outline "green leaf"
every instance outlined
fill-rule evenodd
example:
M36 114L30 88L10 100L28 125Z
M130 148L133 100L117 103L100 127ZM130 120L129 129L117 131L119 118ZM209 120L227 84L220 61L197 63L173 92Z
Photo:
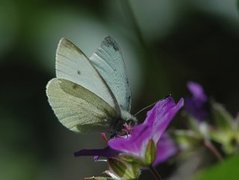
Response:
M186 150L190 150L196 148L201 145L201 142L203 138L202 135L197 132L190 130L174 130L174 133L173 131L172 135L175 140L180 146L182 149Z
M204 170L197 174L196 175L193 179L200 180L238 180L239 176L239 155L228 158L224 161L205 170Z
M199 123L197 119L190 115L187 116L188 124L189 128L194 131L196 132L200 132L199 129L198 125L199 127Z
M231 115L224 107L224 106L218 103L214 102L212 102L212 108L213 116L217 126L219 127L217 128L227 129L231 129L231 124L233 120L232 116Z
M151 165L155 159L156 157L156 146L153 140L151 139L148 143L146 149L145 156L145 160L144 160L146 165Z
M119 157L121 160L131 164L141 165L141 167L144 163L143 160L138 158L131 155L130 155L122 154L124 155L120 155Z
M141 168L138 164L134 163L132 163L132 164L125 161L119 157L120 158L111 158L108 160L109 164L115 175L119 176L122 179L137 179L139 177L140 173L140 168Z
M125 163L124 163L120 160L116 158L112 158L108 159L109 166L111 167L111 168L118 176L123 177L126 171L127 167Z
M233 154L237 152L238 152L239 138L239 132L236 128L236 130L222 130L218 129L220 130L215 130L210 132L211 139L221 144L223 149L226 154Z

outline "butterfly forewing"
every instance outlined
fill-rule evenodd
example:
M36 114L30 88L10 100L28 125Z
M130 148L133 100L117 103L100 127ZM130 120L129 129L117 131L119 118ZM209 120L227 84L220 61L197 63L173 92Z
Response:
M47 94L49 102L51 106L59 120L63 125L69 129L77 132L81 132L90 130L95 129L101 129L106 127L110 125L116 116L116 112L109 104L105 102L99 97L93 93L82 86L79 85L68 80L60 79L55 78L48 82L47 89Z
M73 43L66 39L62 38L59 43L58 46L56 56L56 74L57 78L66 79L87 89L102 99L112 107L116 109L117 109L117 103L111 91L108 86L89 60L80 49L73 44Z
M104 79L110 88L114 95L117 101L121 108L127 111L130 111L131 101L131 92L129 86L128 79L126 74L126 70L122 54L118 45L111 37L106 37L99 48L97 50L90 58L90 59L100 74Z

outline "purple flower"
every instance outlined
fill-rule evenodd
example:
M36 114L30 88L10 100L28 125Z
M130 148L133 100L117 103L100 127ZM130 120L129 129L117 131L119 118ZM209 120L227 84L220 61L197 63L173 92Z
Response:
M208 98L204 92L204 90L201 85L195 82L188 82L187 85L188 90L189 90L192 95L192 97L190 98L186 98L185 101L185 105L186 111L190 114L200 122L206 119L208 115L208 111L207 106Z
M83 149L79 151L74 153L74 156L96 156L96 158L97 160L99 156L102 157L113 157L119 154L121 152L116 150L115 150L111 148L108 146L102 149Z
M155 166L160 163L165 161L170 157L174 155L175 155L178 150L177 146L175 144L171 138L166 134L166 133L162 135L157 144L157 155L155 160L153 164Z
M167 159L176 152L176 147L170 138L165 134L164 134L166 129L173 118L183 105L183 98L176 104L172 98L168 97L156 103L156 104L147 114L145 121L141 124L135 126L129 135L122 136L116 137L110 140L108 144L111 148L121 152L144 160L147 147L148 144L152 139L156 147L156 157L152 163L155 165Z
M177 149L175 144L173 142L165 132L166 129L173 118L179 110L180 110L184 103L183 98L176 104L172 98L168 97L156 103L154 107L148 112L145 121L141 124L134 126L129 134L122 136L117 136L113 138L108 141L108 146L104 149L82 150L74 154L77 156L98 156L110 158L118 155L119 154L124 154L128 156L134 157L141 160L142 162L145 160L145 156L147 148L150 142L153 142L155 146L155 154L152 156L156 157L149 163L156 165L161 162L167 160L171 156L176 153Z

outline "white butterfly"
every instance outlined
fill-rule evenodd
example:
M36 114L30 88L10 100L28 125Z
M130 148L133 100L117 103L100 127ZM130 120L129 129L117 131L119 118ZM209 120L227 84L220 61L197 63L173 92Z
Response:
M56 53L56 77L48 82L46 90L49 102L60 122L69 129L73 131L80 132L87 131L93 129L99 129L109 127L114 127L118 124L130 120L137 120L134 116L129 113L131 106L131 94L128 81L126 74L125 66L119 46L111 37L106 37L101 44L101 45L93 55L89 58L76 46L71 42L63 37L60 41Z

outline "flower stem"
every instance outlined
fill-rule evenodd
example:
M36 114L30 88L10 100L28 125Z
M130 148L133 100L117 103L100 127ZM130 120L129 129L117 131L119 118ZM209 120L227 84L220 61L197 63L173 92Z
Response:
M204 139L204 146L216 157L219 161L223 161L224 159L220 153L217 149L211 142L211 141L206 139L205 141Z
M143 74L147 75L144 77L146 80L147 83L147 79L152 79L152 76L158 76L158 73L156 72L160 72L161 76L157 80L163 84L164 84L164 88L168 89L166 88L170 85L168 85L168 81L163 77L166 77L165 70L159 67L162 67L158 65L159 61L154 57L157 57L158 54L154 54L154 53L145 40L145 39L141 30L135 14L134 12L131 4L132 4L130 0L121 0L120 2L123 11L128 21L128 18L139 42L141 50L138 51L142 52L140 51L144 52L141 54L142 58L144 61L145 69L144 67L145 73ZM145 63L145 62L149 62L150 59L151 61L151 63ZM153 69L155 67L158 69Z
M138 37L139 41L141 44L143 48L143 49L148 50L147 46L144 40L142 33L138 24L138 22L136 18L132 8L131 5L130 1L126 0L119 1L121 2L122 9L124 9L127 14L127 18L130 18L130 20L132 24L132 28L133 28L135 32L137 37Z
M149 168L151 172L155 179L156 180L162 180L161 176L159 174L155 168L151 165L150 167L149 165Z

